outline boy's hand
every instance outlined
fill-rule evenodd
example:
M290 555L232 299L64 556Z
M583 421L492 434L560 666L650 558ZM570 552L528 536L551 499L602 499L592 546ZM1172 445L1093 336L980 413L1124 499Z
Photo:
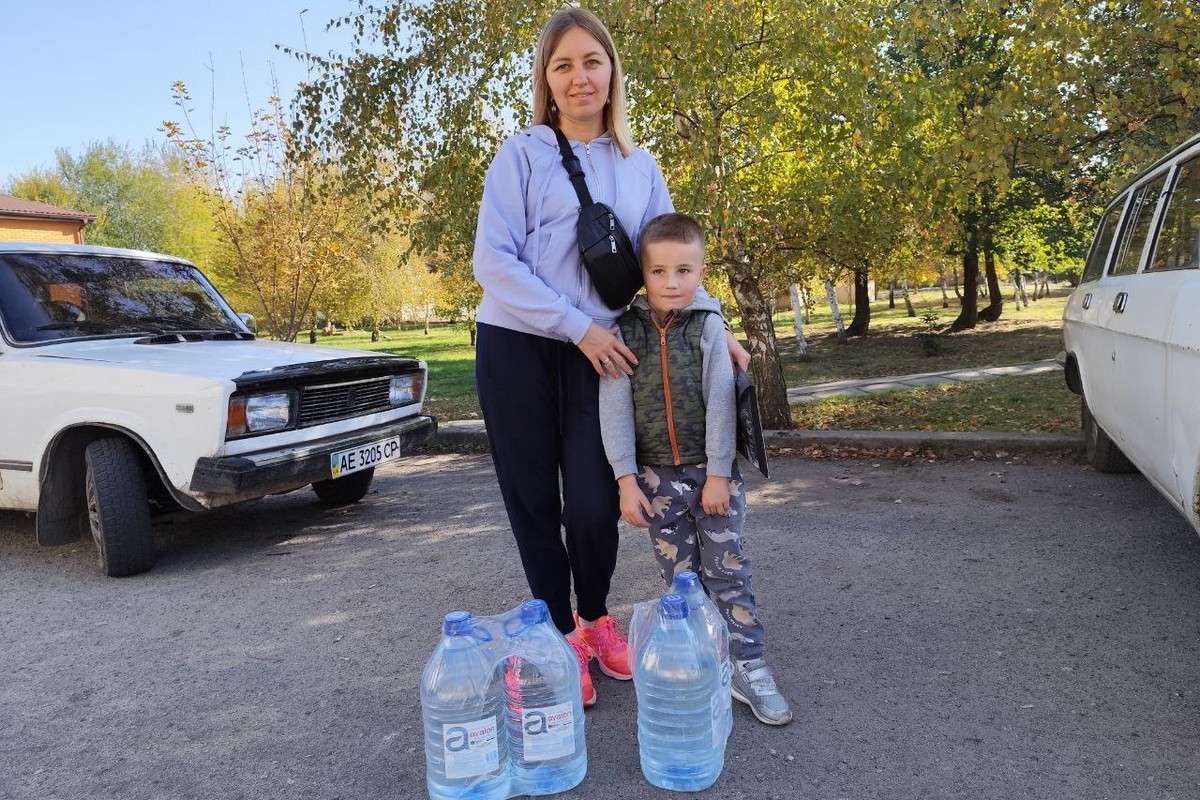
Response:
M634 475L626 475L618 479L620 499L620 507L622 518L630 525L641 528L650 528L649 518L653 516L653 507L642 491Z
M706 477L701 496L701 505L704 512L710 515L725 515L729 510L730 504L729 477L710 476Z

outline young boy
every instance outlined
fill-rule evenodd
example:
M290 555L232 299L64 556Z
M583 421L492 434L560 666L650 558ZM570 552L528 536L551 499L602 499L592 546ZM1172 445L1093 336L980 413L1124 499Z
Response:
M764 723L781 726L791 720L791 712L763 658L763 633L752 588L752 568L740 544L746 502L735 456L736 441L734 376L717 301L695 295L705 273L703 229L691 216L673 213L654 217L641 232L641 258L646 290L618 320L621 338L639 359L633 376L606 377L600 381L600 415L604 446L618 483L622 517L632 525L649 529L662 575L669 585L678 571L696 571L729 626L733 693Z

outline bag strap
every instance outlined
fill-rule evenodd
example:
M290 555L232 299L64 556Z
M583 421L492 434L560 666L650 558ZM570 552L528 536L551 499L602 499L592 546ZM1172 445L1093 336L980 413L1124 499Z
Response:
M585 174L582 169L580 160L574 153L566 137L560 129L558 127L553 128L557 138L563 164L567 171L582 208L594 205L585 180Z

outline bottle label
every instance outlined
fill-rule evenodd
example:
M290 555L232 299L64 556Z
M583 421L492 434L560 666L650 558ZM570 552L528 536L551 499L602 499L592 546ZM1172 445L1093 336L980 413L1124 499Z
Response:
M490 716L480 720L461 723L443 724L442 729L446 778L451 779L468 778L496 771L499 767L498 734L496 716Z
M575 752L575 742L573 706L568 702L539 708L524 708L522 715L522 734L524 761L546 761L570 755Z

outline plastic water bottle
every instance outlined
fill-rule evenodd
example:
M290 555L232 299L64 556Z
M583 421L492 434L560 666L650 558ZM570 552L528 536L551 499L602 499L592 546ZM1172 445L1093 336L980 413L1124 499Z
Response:
M694 627L688 623L688 604L682 596L672 593L661 597L658 614L634 665L634 679L638 703L638 737L642 771L648 782L661 788L689 792L700 791L714 784L722 769L726 739L721 722L720 668L712 648L700 640Z
M432 800L503 800L509 796L508 750L504 727L503 690L497 681L496 658L486 646L492 635L475 626L469 612L458 611L445 615L442 638L426 665L420 687L425 733L428 792Z
M579 668L572 648L551 621L546 604L539 599L522 603L514 620L516 631L510 634L506 624L507 654L504 677L507 705L507 724L513 795L544 795L566 791L578 785L586 775L587 761Z
M707 594L697 574L689 570L675 574L672 591L683 596L687 602L690 622L701 631L709 645L715 650L720 668L721 693L724 700L721 723L726 738L731 734L733 721L731 685L732 667L730 656L728 626L715 604Z

